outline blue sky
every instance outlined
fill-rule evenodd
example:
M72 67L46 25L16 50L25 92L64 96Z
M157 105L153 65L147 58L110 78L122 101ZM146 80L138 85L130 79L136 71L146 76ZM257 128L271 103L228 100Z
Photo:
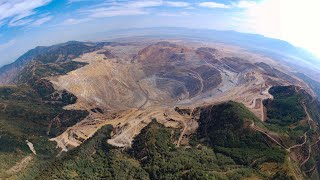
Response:
M320 29L318 23L318 18L320 15L317 8L320 4L319 0L203 0L89 0L0 0L0 66L13 61L24 52L38 45L49 45L70 40L90 40L90 34L92 34L114 29L124 29L136 27L177 27L200 28L224 30L235 30L237 31L261 34L266 36L285 40L297 46L303 47L320 56L319 35Z

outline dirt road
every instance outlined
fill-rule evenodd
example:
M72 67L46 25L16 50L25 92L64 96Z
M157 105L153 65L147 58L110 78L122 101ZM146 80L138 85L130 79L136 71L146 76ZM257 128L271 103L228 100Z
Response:
M271 136L266 132L262 130L257 127L256 127L254 122L253 121L251 125L250 125L252 129L253 129L265 135L277 144L284 149L289 152L289 150L279 142Z

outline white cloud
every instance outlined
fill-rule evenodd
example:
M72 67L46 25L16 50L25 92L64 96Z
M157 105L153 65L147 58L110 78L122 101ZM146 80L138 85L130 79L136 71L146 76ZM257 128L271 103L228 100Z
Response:
M190 3L179 1L165 1L164 4L168 6L175 7L189 7L190 5Z
M138 1L130 2L127 3L127 7L136 8L142 8L157 7L162 6L179 7L186 7L190 6L190 3L181 1L172 1L154 0L142 0L144 1L139 0Z
M139 15L149 14L151 13L155 13L153 8L163 6L182 8L189 8L191 4L186 2L180 1L175 1L153 0L137 0L135 1L112 1L101 3L85 9L82 9L81 12L85 14L89 18L100 18L118 16ZM76 0L74 1L78 1L80 0Z
M220 3L212 2L202 2L198 4L200 7L213 8L231 8L231 6Z
M190 14L186 12L177 12L173 13L167 12L160 12L162 13L158 13L157 15L162 16L172 17L185 16L189 16Z
M46 5L52 1L53 0L1 0L0 3L0 21L5 21L9 20L9 25L12 26L19 26L28 24L32 20L24 19L31 16L35 14L35 9L43 6Z
M148 12L146 10L138 8L128 8L114 7L110 7L108 8L104 8L92 9L85 12L86 13L88 13L90 18L100 18L107 17L122 16L135 15L139 15L148 14Z
M33 20L31 19L19 19L21 20L14 21L10 21L8 25L11 27L20 26L22 26L30 24Z
M119 16L137 15L148 14L148 12L145 8L155 7L161 5L162 1L142 1L126 2L118 3L120 2L113 3L111 2L99 4L79 11L88 18L90 19L93 18L101 18ZM68 21L70 22L68 23L79 23L75 21L77 20L72 19Z
M31 11L27 11L29 12L25 12L18 15L12 18L11 22L13 23L27 17L31 16L35 14L35 12Z
M32 22L31 26L39 26L49 21L54 17L51 16L45 16L47 17L43 17Z
M136 1L128 3L127 6L131 8L141 8L156 7L163 5L163 1L161 0L147 0L143 1Z
M89 18L77 19L71 18L69 19L64 20L62 24L60 25L74 25L86 22L93 20Z

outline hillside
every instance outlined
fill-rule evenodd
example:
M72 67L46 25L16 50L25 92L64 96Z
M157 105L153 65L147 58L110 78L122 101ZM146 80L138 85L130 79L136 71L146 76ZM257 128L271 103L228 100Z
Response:
M189 147L178 147L173 143L177 137L171 135L177 132L177 129L167 128L154 119L151 123L141 130L141 133L134 139L132 147L126 151L122 152L106 144L106 139L110 137L110 133L111 129L107 127L101 129L91 138L78 148L69 152L69 154L51 162L46 167L39 167L39 172L35 174L34 170L28 175L23 177L35 177L40 179L61 178L111 178L119 179L123 178L160 179L174 179L178 178L197 179L210 178L208 177L238 179L243 177L278 178L291 178L290 171L285 165L286 152L276 147L270 147L267 142L259 132L256 132L246 125L256 120L255 116L241 105L233 102L231 102L212 107L206 107L200 110L200 128L197 133L193 135L192 142ZM215 138L222 139L226 136L223 131L231 131L236 136L238 132L243 136L237 140L240 144L234 143L227 145L216 143L218 144L207 145L203 140L203 133L208 130L204 129L210 125L216 127L213 121L208 122L207 119L212 119L211 115L225 118L220 123L225 128L217 127L222 131L216 133L211 141ZM238 127L236 132L229 129L230 125ZM119 172L120 168L127 170ZM209 109L211 114L206 114ZM231 114L231 116L223 116L227 114ZM267 169L273 166L279 167ZM235 116L238 120L234 121Z

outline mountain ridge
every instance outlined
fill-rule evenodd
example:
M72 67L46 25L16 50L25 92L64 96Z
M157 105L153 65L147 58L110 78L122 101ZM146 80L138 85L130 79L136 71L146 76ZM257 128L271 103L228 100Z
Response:
M45 56L52 55L59 55L56 60L59 60L59 58L64 61L67 61L78 56L82 53L84 53L91 50L91 51L94 50L95 46L100 46L99 43L94 43L74 41L69 41L67 42L50 46L38 46L35 48L30 50L20 57L17 60L10 64L1 67L0 70L0 84L15 84L15 77L25 66L25 65L34 60L36 60L42 56L47 55ZM67 54L69 54L68 56L72 55L74 57L66 57ZM75 51L73 52L67 52L69 51ZM78 47L76 48L73 47Z

